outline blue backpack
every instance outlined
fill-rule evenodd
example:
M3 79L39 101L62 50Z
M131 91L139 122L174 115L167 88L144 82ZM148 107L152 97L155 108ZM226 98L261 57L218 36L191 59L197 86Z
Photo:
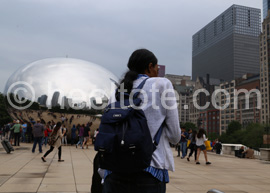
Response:
M131 105L129 99L129 94L124 93L125 97L124 102L125 108L121 108L119 97L116 97L117 102L108 105L101 119L101 123L99 127L99 132L96 138L95 145L95 150L99 152L100 158L100 168L109 170L115 172L138 172L150 166L152 155L158 145L162 132L162 125L159 129L153 140L152 140L145 115L143 111ZM141 104L141 100L138 96L140 92L136 92L132 100L134 105L137 107ZM145 79L138 87L137 89L142 89L147 79Z

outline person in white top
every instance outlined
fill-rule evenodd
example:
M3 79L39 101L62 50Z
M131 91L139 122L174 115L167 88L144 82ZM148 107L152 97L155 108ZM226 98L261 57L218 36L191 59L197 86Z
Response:
M137 88L141 82L148 78L143 87L138 97L142 99L142 103L141 108L145 115L151 136L153 138L162 124L165 122L159 143L153 154L150 166L141 172L133 173L121 173L113 172L105 177L103 188L103 193L119 193L142 192L148 193L155 192L166 193L166 185L169 181L168 171L174 171L174 162L173 155L169 143L175 144L180 141L181 133L180 129L175 91L173 89L172 83L167 79L158 77L158 61L155 55L151 51L144 49L140 49L135 51L134 51L130 57L127 65L129 69L121 82L126 92L130 94L133 88ZM114 92L110 98L110 103L116 101Z
M197 151L197 155L196 164L200 164L199 160L200 152L203 151L205 158L206 164L208 165L212 163L210 161L209 163L207 156L206 147L204 143L204 142L208 140L205 135L205 130L203 129L199 129L199 131L197 135L196 141Z

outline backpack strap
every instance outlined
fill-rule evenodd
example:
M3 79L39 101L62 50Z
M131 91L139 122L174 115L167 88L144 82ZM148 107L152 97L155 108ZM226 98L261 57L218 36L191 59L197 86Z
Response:
M159 143L162 133L163 129L163 125L165 124L165 120L164 120L157 132L155 136L154 135L153 143L155 147L157 147Z
M136 90L141 90L143 87L148 78L145 78L139 85L136 89L135 87ZM140 91L138 92L136 92L133 97L134 99L137 98L140 93Z

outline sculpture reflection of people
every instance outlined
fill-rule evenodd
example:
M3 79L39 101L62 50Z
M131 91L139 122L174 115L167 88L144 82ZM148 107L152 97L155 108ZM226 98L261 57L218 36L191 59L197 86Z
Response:
M105 172L105 179L103 189L103 193L112 193L147 192L157 192L164 193L166 190L166 185L169 181L168 170L174 171L174 160L169 143L176 144L180 139L181 133L180 133L177 107L175 106L176 102L174 92L167 92L169 90L173 90L172 82L165 78L157 78L158 74L158 70L157 59L153 53L145 49L140 49L133 52L129 59L128 65L129 71L126 73L122 82L128 93L132 92L132 88L137 88L138 86L144 79L149 78L142 89L144 92L143 97L140 93L139 97L141 98L147 97L148 101L142 105L142 109L148 122L148 126L153 139L164 119L166 124L163 129L159 144L153 154L150 166L143 171L135 173L129 173L129 171L123 173L111 172ZM166 93L166 97L170 97L170 100L165 100L163 96L164 92ZM113 103L115 99L114 93L109 101ZM159 91L154 94L149 90L154 89ZM165 109L165 107L170 107L170 109Z
M209 162L207 156L206 147L204 143L206 140L207 142L207 139L205 135L205 130L203 129L199 129L196 140L197 152L197 157L196 164L200 164L199 160L200 152L203 151L205 159L207 165L211 164L211 162Z
M47 156L55 149L53 148L58 148L58 162L62 162L65 161L61 159L61 152L62 154L61 144L62 138L65 133L65 130L62 134L61 127L61 122L57 122L57 123L51 134L52 136L56 134L56 139L57 139L55 143L52 145L51 145L49 150L45 153L43 157L40 158L44 161L42 162L46 162L46 156Z

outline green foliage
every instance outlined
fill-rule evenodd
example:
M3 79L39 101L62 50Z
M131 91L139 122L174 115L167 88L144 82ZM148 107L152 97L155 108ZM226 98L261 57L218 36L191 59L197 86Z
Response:
M258 148L266 147L266 145L263 145L263 134L265 133L264 128L266 126L256 123L252 123L250 124L244 129L239 128L239 121L237 124L235 120L234 123L230 124L230 130L220 136L219 138L222 143L242 144L249 147Z
M207 136L209 140L213 141L218 138L219 138L219 135L216 133L208 133L208 136Z
M182 123L180 124L182 128L183 125L186 129L186 130L191 129L196 129L197 128L195 124L190 122L185 122L187 123Z
M229 136L230 135L237 131L237 130L241 130L241 126L242 127L240 123L241 122L235 121L233 121L229 123L228 128L226 132Z
M12 120L8 113L6 109L5 103L5 99L2 93L0 93L0 126L1 126L7 123L12 121Z
M253 124L255 123L248 125L248 127L246 129L246 133L243 138L243 144L244 144L249 147L262 147L263 145L263 140L264 128L263 126L259 124Z

